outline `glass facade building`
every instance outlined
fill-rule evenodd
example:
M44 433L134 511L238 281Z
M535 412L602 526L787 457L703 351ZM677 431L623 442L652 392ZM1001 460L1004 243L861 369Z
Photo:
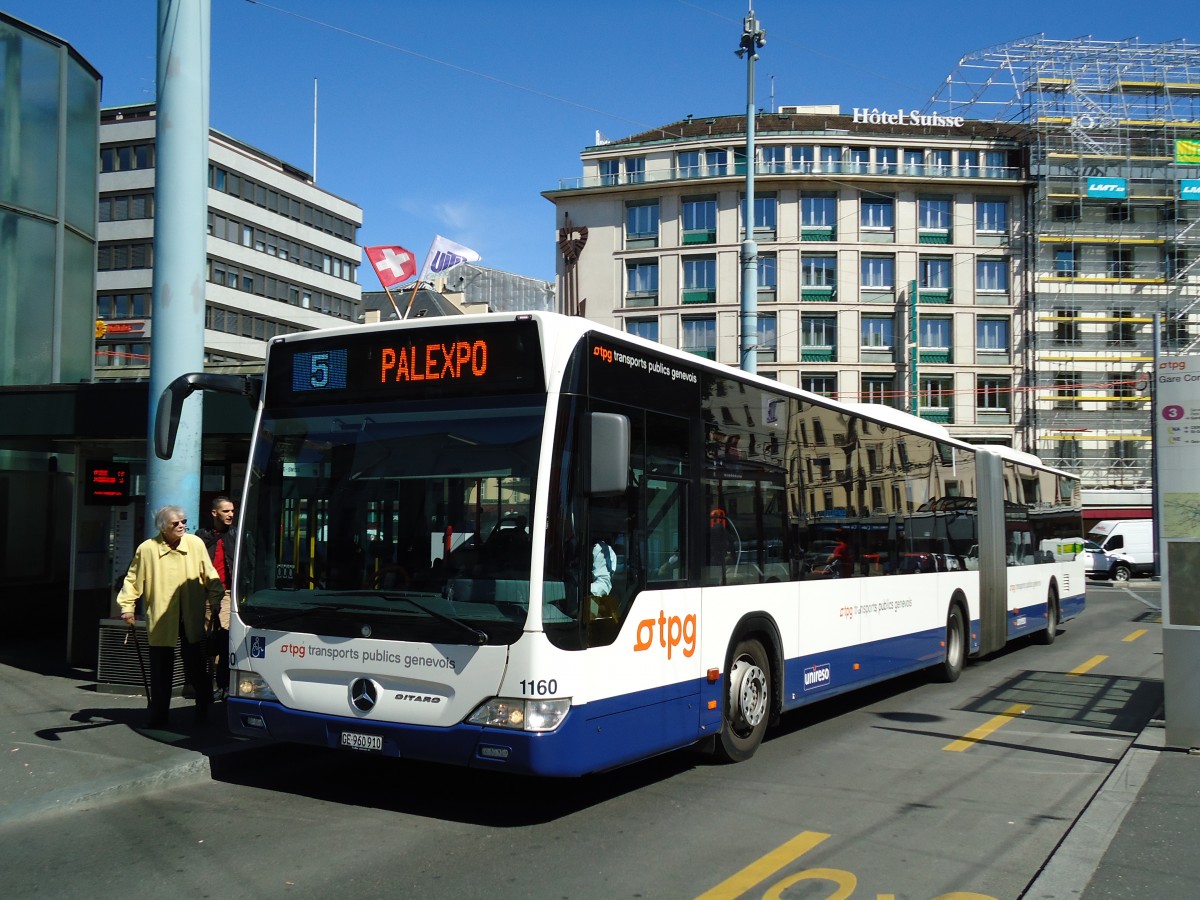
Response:
M65 42L0 12L0 385L70 383L92 379L97 208L97 161L101 75Z

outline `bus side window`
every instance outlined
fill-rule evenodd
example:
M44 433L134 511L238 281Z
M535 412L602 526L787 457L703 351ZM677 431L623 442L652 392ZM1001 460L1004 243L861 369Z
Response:
M647 557L647 579L651 584L680 581L687 577L686 551L687 491L687 482L649 478L646 485Z

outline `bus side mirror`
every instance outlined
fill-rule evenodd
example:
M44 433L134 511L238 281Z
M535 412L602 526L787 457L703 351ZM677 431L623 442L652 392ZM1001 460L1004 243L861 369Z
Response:
M176 385L180 379L175 379L163 392L160 396L155 417L154 430L154 442L155 454L161 459L170 459L173 453L183 402L191 392L190 386L185 390L177 390Z
M630 422L626 416L610 413L592 413L590 417L591 435L590 457L591 461L588 494L592 496L622 494L627 490L630 455Z
M168 384L160 396L153 425L155 454L161 459L170 459L173 453L183 404L187 397L196 390L211 390L243 395L256 406L261 393L262 378L256 376L197 373L187 373L176 378Z

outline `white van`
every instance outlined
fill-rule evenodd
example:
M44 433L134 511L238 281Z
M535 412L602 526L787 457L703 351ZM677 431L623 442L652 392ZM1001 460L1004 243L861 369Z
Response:
M1110 561L1108 556L1094 540L1084 540L1081 555L1085 563L1085 577L1090 578L1109 578Z
M1104 520L1097 523L1087 536L1101 547L1110 558L1109 575L1114 581L1128 581L1133 575L1148 576L1153 575L1155 566L1155 550L1153 544L1153 522L1149 519L1130 520Z

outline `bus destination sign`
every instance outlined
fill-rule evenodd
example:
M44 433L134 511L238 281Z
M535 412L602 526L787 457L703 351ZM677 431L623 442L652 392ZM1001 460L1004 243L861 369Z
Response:
M394 398L419 399L487 393L522 393L543 391L545 387L537 324L531 320L462 325L436 325L414 330L404 329L371 330L359 335L344 335L323 340L289 342L273 348L267 389L284 384L286 397L272 389L274 402L310 403L338 399Z

